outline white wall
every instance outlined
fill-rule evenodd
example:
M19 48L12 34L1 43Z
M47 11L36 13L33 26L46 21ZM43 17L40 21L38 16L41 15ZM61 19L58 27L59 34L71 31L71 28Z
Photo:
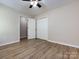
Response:
M39 15L38 18L47 17L48 17L48 36L49 40L48 38L49 41L57 42L57 43L69 45L79 47L79 1L75 2L71 3L73 4L68 5L58 8L55 9L46 13Z
M37 20L37 38L39 38L47 40L48 38L48 18L41 18Z
M19 42L20 36L20 16L24 16L24 15L13 10L0 4L0 46L7 44L14 43L15 42Z
M35 37L35 19L31 18L28 18L28 39L36 38Z

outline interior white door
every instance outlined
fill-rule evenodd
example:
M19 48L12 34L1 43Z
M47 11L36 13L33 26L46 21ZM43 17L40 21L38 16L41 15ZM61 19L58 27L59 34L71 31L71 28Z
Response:
M43 39L47 40L48 38L48 18L42 18L38 20L37 21L37 38Z
M35 38L35 19L29 18L28 21L28 39L32 39Z

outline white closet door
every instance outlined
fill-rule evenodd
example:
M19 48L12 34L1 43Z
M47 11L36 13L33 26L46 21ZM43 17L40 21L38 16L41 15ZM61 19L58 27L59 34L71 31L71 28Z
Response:
M48 38L48 18L45 18L37 20L37 38L43 39L47 40Z
M36 38L35 37L35 19L29 18L28 21L28 39Z

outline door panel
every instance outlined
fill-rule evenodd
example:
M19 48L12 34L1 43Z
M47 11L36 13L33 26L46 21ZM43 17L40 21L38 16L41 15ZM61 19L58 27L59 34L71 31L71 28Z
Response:
M45 18L37 20L37 38L44 39L46 39L47 41L48 37L48 18Z

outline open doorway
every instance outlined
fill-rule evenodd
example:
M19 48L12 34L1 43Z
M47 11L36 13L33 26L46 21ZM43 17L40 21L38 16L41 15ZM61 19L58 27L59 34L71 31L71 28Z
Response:
M23 41L28 39L28 19L25 17L21 16L20 19L20 41Z

